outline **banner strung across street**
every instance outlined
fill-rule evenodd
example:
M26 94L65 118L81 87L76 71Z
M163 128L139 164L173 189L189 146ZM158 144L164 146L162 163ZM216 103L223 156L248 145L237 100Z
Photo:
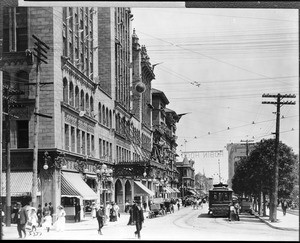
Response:
M183 155L186 155L187 158L195 158L200 157L200 154L202 154L202 158L214 158L223 157L223 150L217 150L213 151L192 151L182 152Z

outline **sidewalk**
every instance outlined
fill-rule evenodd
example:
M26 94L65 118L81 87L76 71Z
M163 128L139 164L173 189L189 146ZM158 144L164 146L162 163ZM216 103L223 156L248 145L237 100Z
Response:
M78 231L95 229L95 231L98 227L97 219L95 218L87 217L78 222L74 223L76 222L70 220L66 220L65 231L66 232L70 231L74 232ZM12 223L10 227L3 226L3 230L4 236L2 236L2 240L23 240L18 238L17 225ZM27 235L26 239L31 240L38 240L53 239L57 233L54 227L53 225L48 233L44 228L38 228L38 232L42 232L42 235L37 238L34 237L27 234ZM120 213L120 216L116 222L107 222L104 227L114 227L118 225L127 225L127 224L129 220L129 214L127 213ZM148 214L148 212L145 212L144 215L145 219Z
M255 217L259 218L262 221L269 225L270 227L283 230L295 231L299 231L299 216L291 214L287 212L285 216L283 216L283 212L279 209L277 209L277 222L271 222L269 219L269 211L267 208L267 213L266 211L267 216L259 216L257 212L254 213Z

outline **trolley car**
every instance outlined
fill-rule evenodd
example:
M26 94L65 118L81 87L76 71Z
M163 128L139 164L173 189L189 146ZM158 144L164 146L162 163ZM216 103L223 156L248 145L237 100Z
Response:
M232 196L233 192L232 189L228 188L228 184L218 183L220 184L215 184L213 185L213 189L209 190L209 209L208 214L210 214L213 216L229 216L229 205L232 200Z

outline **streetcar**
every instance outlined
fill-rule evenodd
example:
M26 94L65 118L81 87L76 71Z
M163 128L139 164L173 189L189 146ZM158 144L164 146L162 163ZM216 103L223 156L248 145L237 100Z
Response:
M214 216L223 216L228 217L229 215L229 205L232 200L232 198L233 190L229 188L227 184L224 184L220 182L219 184L215 184L213 185L213 189L209 190L209 205L208 214Z

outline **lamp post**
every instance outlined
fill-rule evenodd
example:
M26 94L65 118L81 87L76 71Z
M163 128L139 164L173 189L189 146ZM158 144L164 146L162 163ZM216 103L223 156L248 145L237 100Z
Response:
M113 171L111 168L107 168L107 165L105 164L101 164L103 165L95 165L95 171L97 175L98 179L99 182L101 186L100 188L102 189L103 193L103 203L105 210L106 208L106 192L108 188L108 184L109 186L112 181L113 181L113 176L112 178Z
M65 159L65 154L60 152L58 152L53 161L52 158L49 154L48 151L45 151L43 156L44 162L43 168L45 172L48 171L50 172L46 173L42 173L44 174L43 178L45 179L48 178L48 182L49 182L51 177L56 178L60 181L60 175L61 169L63 169L67 168L67 163ZM54 207L55 209L60 202L57 202L57 189L55 189L55 184L57 183L52 182L53 194L52 192L51 197L55 199L54 202ZM41 190L46 190L43 188L44 182L41 186ZM42 192L41 196L42 194L43 196L43 191ZM43 181L42 179L41 182Z

